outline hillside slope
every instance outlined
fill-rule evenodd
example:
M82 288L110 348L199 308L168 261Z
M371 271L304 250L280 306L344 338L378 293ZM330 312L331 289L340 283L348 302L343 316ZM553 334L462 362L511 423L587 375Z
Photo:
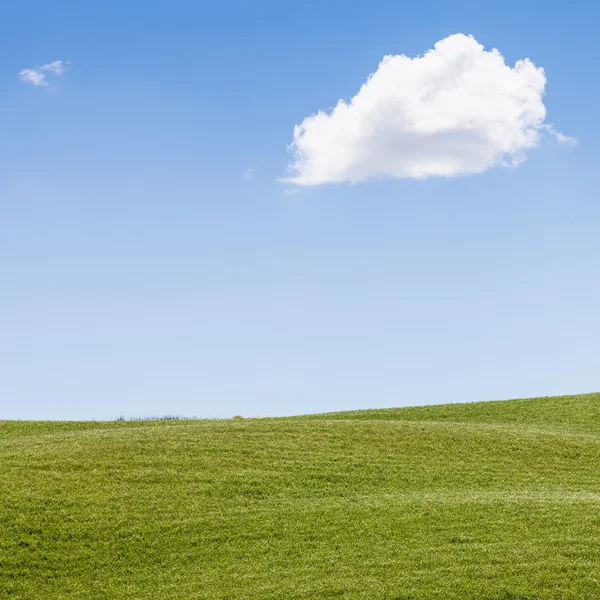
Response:
M583 599L600 598L600 393L581 396L331 414L282 419L78 423L0 422L0 598L89 599L305 599L336 598L380 600L421 599Z

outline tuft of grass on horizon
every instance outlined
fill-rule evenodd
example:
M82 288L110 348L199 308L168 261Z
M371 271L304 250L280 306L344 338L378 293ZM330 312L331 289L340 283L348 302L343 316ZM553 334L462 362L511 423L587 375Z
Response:
M177 415L168 414L160 416L134 416L126 417L123 415L119 416L114 420L118 422L135 421L169 421L192 420L197 420L197 417L188 417Z
M134 420L103 422L0 422L0 598L15 599L292 599L437 600L595 599L600 597L600 393L576 396L337 413L273 419L184 420Z

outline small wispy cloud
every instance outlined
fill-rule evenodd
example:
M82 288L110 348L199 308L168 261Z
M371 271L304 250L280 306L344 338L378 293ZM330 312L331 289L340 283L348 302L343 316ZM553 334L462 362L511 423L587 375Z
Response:
M22 69L19 73L19 79L25 83L31 84L36 87L48 87L49 83L47 79L47 75L50 75L54 77L60 77L64 75L65 67L68 63L61 60L57 60L38 67Z
M560 143L564 143L573 145L577 145L579 142L577 138L565 135L559 131L554 131L553 129L552 133L558 141Z
M64 73L65 64L62 60L57 60L40 67L40 70L54 73L59 76L62 76Z
M265 160L261 158L255 165L250 167L243 172L242 176L246 181L250 181L256 174L260 167L260 166L264 161Z
M29 83L35 86L46 86L48 85L45 79L45 74L42 73L34 69L24 69L20 71L19 76L20 80L26 83Z

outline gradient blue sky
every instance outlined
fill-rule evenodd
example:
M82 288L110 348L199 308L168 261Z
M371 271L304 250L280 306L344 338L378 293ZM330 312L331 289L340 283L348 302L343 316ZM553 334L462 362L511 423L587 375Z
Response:
M598 185L600 84L597 70L599 9L591 2L310 2L73 1L3 2L0 20L0 418L76 419L173 413L209 417L258 416L597 391L600 387L600 208ZM354 95L385 54L421 55L440 39L456 32L473 34L486 48L497 47L511 64L525 56L546 69L548 121L581 142L575 147L546 140L518 169L495 168L481 175L448 179L400 180L321 186L289 194L278 178L285 174L294 125L310 114ZM19 70L61 59L72 63L53 88L34 87L19 80Z

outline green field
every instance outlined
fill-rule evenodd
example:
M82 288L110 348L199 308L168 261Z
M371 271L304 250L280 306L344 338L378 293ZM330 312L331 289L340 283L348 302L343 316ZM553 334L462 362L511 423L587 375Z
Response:
M107 422L0 422L0 599L57 599L360 599L600 599L600 393L577 396L343 413L274 419Z

